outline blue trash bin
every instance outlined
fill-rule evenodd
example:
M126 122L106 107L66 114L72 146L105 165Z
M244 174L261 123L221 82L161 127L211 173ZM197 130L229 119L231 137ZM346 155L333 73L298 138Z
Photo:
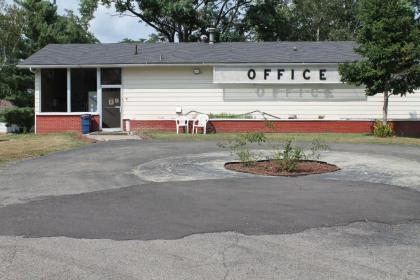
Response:
M83 115L81 115L81 130L82 134L89 134L90 130L91 115L87 114Z

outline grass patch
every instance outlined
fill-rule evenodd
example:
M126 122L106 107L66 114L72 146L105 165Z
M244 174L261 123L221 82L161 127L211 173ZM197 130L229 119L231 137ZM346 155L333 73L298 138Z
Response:
M47 134L43 135L27 134L12 134L0 135L0 164L12 161L17 161L42 156L49 154L49 153L71 149L83 146L87 143L81 139L78 134L72 133L64 133L60 134Z
M293 139L296 141L310 142L314 140L319 140L324 142L337 143L348 143L371 144L375 144L420 145L420 138L401 137L379 138L369 134L325 133L266 133L267 141L283 141L289 139ZM208 141L231 140L237 137L238 133L219 133L203 135L203 134L194 135L190 134L179 134L167 132L147 132L147 134L150 138L159 140L178 141Z

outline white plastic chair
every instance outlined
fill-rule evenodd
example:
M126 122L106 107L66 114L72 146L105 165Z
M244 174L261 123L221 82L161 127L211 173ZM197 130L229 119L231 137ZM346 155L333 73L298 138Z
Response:
M193 130L192 132L196 134L198 133L198 128L202 128L203 130L203 134L206 134L206 130L208 121L209 121L209 117L208 116L204 114L199 114L193 121Z
M185 116L180 116L176 118L176 133L179 134L179 129L180 127L184 127L187 134L188 134L189 128L189 118Z

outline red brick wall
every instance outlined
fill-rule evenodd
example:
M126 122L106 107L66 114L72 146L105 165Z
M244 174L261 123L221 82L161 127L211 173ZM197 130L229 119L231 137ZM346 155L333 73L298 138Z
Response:
M217 120L215 121L210 121L208 130L214 132L253 132L257 131L264 132L272 132L291 133L295 132L310 133L371 133L373 121L332 121L324 120L292 121L288 120L274 121L267 123L263 121L255 120ZM80 123L80 115L36 115L37 133L72 132L80 132L81 128ZM131 120L131 130L145 130L166 131L175 132L175 121L171 120ZM420 121L392 121L391 123L398 135L405 136L420 136ZM99 130L99 115L92 116L91 131L95 131ZM271 124L273 128L267 126Z
M420 121L393 121L392 123L394 130L395 131L397 135L411 137L420 136Z
M273 121L268 123L263 121L255 120L214 120L209 122L209 126L208 131L217 132L269 132L292 133L296 132L309 133L372 133L373 121L355 121L339 120L335 121L323 120L293 121L287 120ZM174 120L131 120L131 130L144 130L167 131L174 132L176 128ZM420 121L391 121L392 124L397 134L403 136L420 136ZM267 126L272 125L272 128Z
M36 115L36 133L45 133L66 132L81 132L81 126L80 115ZM99 115L92 115L91 122L91 131L95 131L99 130Z
M218 120L216 121L210 121L208 130L214 132L251 132L255 131L266 132L319 132L352 133L371 133L372 121L303 121L273 121L269 123L263 121L249 120L240 121L230 120ZM175 121L170 120L138 121L131 121L131 126L133 130L145 130L168 131L175 131ZM268 127L271 123L272 128Z

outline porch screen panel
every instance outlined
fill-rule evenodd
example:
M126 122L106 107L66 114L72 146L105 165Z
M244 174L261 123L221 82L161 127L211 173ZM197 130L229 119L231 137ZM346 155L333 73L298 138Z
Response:
M41 112L67 112L67 69L41 69Z
M97 112L97 69L71 69L71 112Z

